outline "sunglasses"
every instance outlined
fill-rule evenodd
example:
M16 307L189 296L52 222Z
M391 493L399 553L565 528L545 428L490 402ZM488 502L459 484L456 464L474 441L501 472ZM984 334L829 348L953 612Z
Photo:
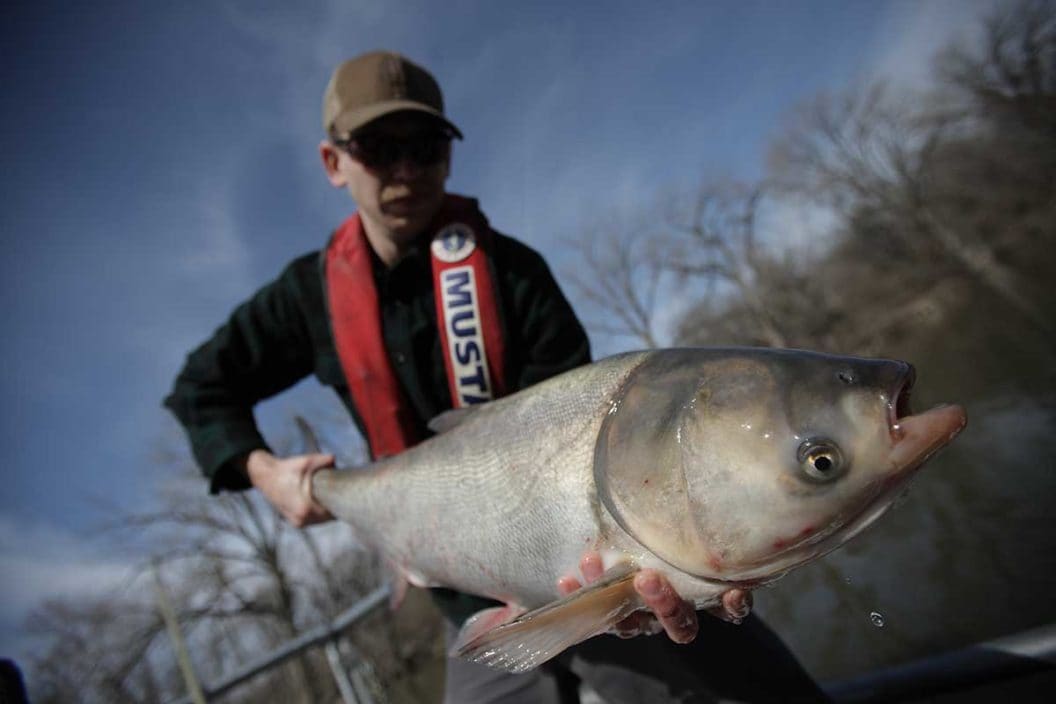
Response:
M397 137L378 134L365 134L355 135L343 140L331 136L331 141L338 147L343 149L352 157L368 168L375 170L385 170L403 159L421 167L429 167L439 162L446 156L448 146L454 135L450 130L437 130L411 136Z

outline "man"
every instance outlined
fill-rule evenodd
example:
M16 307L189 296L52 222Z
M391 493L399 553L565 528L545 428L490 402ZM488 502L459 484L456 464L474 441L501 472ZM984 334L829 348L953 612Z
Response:
M379 50L340 64L325 91L323 110L325 138L318 147L328 181L350 193L358 211L336 231L327 247L293 261L279 278L241 305L213 337L190 355L166 403L187 429L195 455L215 491L256 487L293 525L302 526L332 518L311 496L310 475L334 462L331 455L274 456L256 428L251 407L312 373L337 392L377 457L399 451L429 436L426 422L446 409L498 397L590 361L586 335L539 254L491 228L473 200L446 194L451 140L462 133L445 115L440 87L425 69L396 54ZM704 687L695 675L671 688L670 657L646 641L689 642L695 637L699 623L691 605L677 596L661 573L647 571L637 578L636 587L655 614L635 614L620 626L621 635L665 630L670 640L637 638L629 644L607 637L577 648L545 668L517 677L458 660L449 661L445 701L566 702L573 675L617 669L627 675L613 701L684 695ZM445 590L433 590L449 622L448 632L488 602ZM734 622L748 616L750 595L734 589L725 596L721 616ZM457 291L472 295L471 311L455 309L438 282L448 276L460 277ZM590 582L601 573L598 554L586 553L579 571ZM569 574L555 584L555 597L580 587L580 576ZM654 671L636 686L633 672L644 667Z

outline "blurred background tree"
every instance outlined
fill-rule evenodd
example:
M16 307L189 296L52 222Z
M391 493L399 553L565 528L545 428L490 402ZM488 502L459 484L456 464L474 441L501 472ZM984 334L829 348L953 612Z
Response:
M88 602L55 600L42 604L31 616L27 628L51 644L31 665L36 702L158 702L177 698L186 692L154 593L154 579L160 579L174 607L198 678L207 686L310 629L329 622L389 578L377 556L356 544L348 527L335 522L302 530L294 529L255 491L208 496L185 451L161 451L157 460L172 467L174 481L162 491L161 508L152 513L118 515L109 530L120 537L151 546L139 572L120 590ZM443 646L439 617L425 592L412 589L403 607L394 614L383 608L345 635L337 644L348 670L357 669L378 702L427 702L441 683ZM322 649L316 646L231 691L223 701L329 702L337 700L338 690ZM353 464L352 458L342 458L342 466Z
M771 147L768 174L759 184L706 183L691 194L668 198L643 219L653 227L608 231L610 252L649 252L639 263L629 256L585 259L580 281L622 282L621 291L650 290L651 306L614 331L646 345L765 345L908 359L918 368L917 408L952 400L968 406L969 428L916 482L911 496L889 518L844 549L792 574L757 600L760 609L819 678L842 677L1056 620L1056 539L1048 515L1056 501L1056 313L1056 33L1056 13L1050 1L1004 5L984 22L980 45L953 45L937 57L932 90L912 93L890 84L873 83L818 97L797 109ZM823 225L792 242L782 216L805 208ZM613 320L627 296L600 301Z

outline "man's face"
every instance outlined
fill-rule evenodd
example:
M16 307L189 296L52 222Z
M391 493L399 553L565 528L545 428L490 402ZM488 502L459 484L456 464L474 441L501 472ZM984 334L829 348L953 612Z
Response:
M441 205L450 164L450 138L439 123L425 115L407 112L390 114L361 127L347 144L322 143L321 150L330 181L335 186L347 187L368 227L372 227L379 234L393 238L399 244L406 244L425 229Z

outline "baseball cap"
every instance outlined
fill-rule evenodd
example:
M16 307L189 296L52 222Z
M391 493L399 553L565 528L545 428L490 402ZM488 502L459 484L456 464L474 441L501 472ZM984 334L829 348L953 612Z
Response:
M462 138L462 132L444 116L443 96L437 81L428 71L398 53L380 50L367 53L341 63L333 72L324 94L322 114L324 131L344 136L374 120L390 113L408 110L426 113L436 118L452 129L457 137Z

